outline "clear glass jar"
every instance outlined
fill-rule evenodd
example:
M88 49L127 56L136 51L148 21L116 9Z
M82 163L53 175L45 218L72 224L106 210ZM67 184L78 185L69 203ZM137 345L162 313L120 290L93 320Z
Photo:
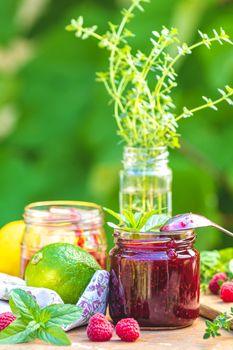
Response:
M107 248L105 234L103 226L103 215L101 207L93 203L70 201L50 201L46 202L32 203L25 208L24 218L26 226L25 232L22 243L21 266L21 276L23 277L26 266L33 255L44 246L50 244L59 242L70 243L78 246L84 249L93 255L104 269L106 265L106 250Z
M159 214L166 214L171 216L172 212L172 195L171 191L172 179L172 172L168 165L168 159L169 153L166 147L154 148L139 148L125 147L123 157L123 169L120 173L120 209L121 213L124 209L136 212L141 212L146 213L152 210L157 210Z
M115 242L115 246L110 252L110 289L109 300L110 314L114 322L118 322L122 318L132 318L136 319L141 327L146 328L180 328L188 326L192 324L199 314L200 278L200 259L199 252L194 248L194 244L196 236L194 231L166 232L154 232L136 234L115 229L114 236Z

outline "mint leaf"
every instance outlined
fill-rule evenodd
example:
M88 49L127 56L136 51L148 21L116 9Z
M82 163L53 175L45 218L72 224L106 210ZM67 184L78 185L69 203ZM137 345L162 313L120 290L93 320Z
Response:
M121 229L121 227L111 222L107 222L107 225L112 228L117 229Z
M141 229L141 231L146 232L152 231L156 229L161 227L168 219L169 217L166 215L162 214L160 215L156 214L156 215L149 216L149 217L144 225Z
M107 223L109 227L121 229L127 231L132 231L140 233L141 232L145 232L154 231L163 225L169 218L167 215L162 214L158 214L158 210L153 210L145 214L138 212L135 213L131 211L127 210L123 210L123 214L119 214L109 209L105 208L103 209L117 219L119 223L116 225L110 222Z
M103 208L104 210L105 211L109 214L116 218L119 222L121 222L123 218L122 215L117 213L112 210L107 208Z
M39 316L40 312L40 309L36 301L33 296L32 296L23 290L21 289L13 289L11 293L10 302L10 306L12 311L16 316L21 317L25 320L28 320L29 322L34 319L38 321Z
M141 219L139 223L138 229L140 230L144 230L144 226L148 223L151 218L152 217L156 215L156 216L160 217L160 215L158 215L157 210L152 210L154 211L151 211L141 217ZM168 219L167 215L166 218Z
M41 316L42 318L44 313L49 314L50 314L50 318L46 324L47 325L67 326L71 324L81 317L82 313L83 312L81 308L74 305L64 304L53 304L55 305L50 305L41 311Z
M32 321L27 324L23 322L19 319L15 320L15 321L2 331L0 333L0 344L13 344L27 342L29 338L29 336L31 340L31 335L41 326L34 321Z
M123 210L123 213L126 220L125 219L125 223L126 223L128 227L135 228L136 230L137 226L136 228L137 225L134 214L128 210Z
M71 342L69 338L66 334L61 328L56 326L51 326L53 327L46 327L40 328L37 332L37 337L41 340L48 343L55 345L63 346L64 345L71 345Z
M0 344L14 344L32 341L37 338L49 343L56 345L70 345L71 343L68 337L60 327L72 324L75 321L82 315L82 309L74 305L55 304L47 307L41 310L35 299L28 293L21 289L14 289L11 293L10 304L12 312L17 316L17 320L12 323L4 330L0 334Z
M136 222L136 227L139 232L140 228L140 223L143 219L145 216L146 215L142 215L144 214L140 212L136 212L134 215L134 218Z

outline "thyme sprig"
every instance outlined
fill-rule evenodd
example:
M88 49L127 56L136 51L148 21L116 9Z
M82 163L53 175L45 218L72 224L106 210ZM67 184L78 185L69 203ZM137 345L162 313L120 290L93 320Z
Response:
M205 333L203 337L205 339L212 337L220 336L219 330L224 329L229 332L230 332L231 323L233 322L233 306L229 314L225 312L217 316L213 322L212 322L208 320L206 322L207 329L206 327Z
M131 0L131 4L128 9L122 9L122 19L119 25L108 22L109 28L103 35L97 34L97 26L85 27L82 15L77 20L72 19L70 24L65 28L69 31L74 31L77 37L84 40L90 37L97 39L99 46L109 51L109 71L97 73L97 80L103 83L114 104L114 114L118 128L118 134L128 146L152 148L162 146L179 147L178 122L182 119L190 117L195 113L206 108L217 110L217 104L223 101L233 105L231 98L233 94L233 89L228 86L219 90L221 97L215 100L203 96L205 103L195 108L183 107L182 113L178 115L173 111L176 107L171 96L173 89L177 87L177 75L174 66L182 57L192 54L193 50L201 46L206 46L209 50L213 42L233 44L229 37L221 27L218 33L214 28L212 37L199 31L200 41L190 46L179 41L177 29L163 27L161 32L153 31L151 39L152 48L148 55L138 49L134 54L128 40L135 36L127 27L128 23L132 20L136 9L143 11L143 5L151 0ZM175 46L175 55L170 54L169 49L171 45ZM149 76L153 76L154 84L149 84Z

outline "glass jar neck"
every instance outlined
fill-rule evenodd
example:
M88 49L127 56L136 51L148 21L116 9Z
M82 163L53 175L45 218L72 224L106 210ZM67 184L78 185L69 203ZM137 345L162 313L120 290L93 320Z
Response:
M152 250L156 250L178 249L184 247L192 247L196 239L196 235L194 230L181 231L169 232L158 232L138 233L116 229L114 231L114 240L115 244L123 249L140 250L145 250L149 249Z
M47 202L43 202L33 203L29 205L25 208L24 217L25 223L29 225L50 226L61 226L73 225L82 227L82 229L88 228L94 225L99 226L103 225L103 215L101 207L93 203L82 202L72 201L51 201Z
M169 151L168 153L167 147L149 148L126 147L124 148L123 157L123 163L124 169L141 168L145 168L150 169L166 167L168 163Z

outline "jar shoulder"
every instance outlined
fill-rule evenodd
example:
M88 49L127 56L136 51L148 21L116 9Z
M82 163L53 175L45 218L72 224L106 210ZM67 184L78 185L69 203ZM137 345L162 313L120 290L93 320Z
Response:
M164 166L166 167L158 168L135 168L123 169L120 171L120 175L121 177L126 176L144 176L145 174L148 176L162 176L160 175L168 176L172 177L172 169L168 166Z
M118 257L120 258L141 259L139 258L144 259L149 258L147 259L154 260L169 259L172 255L173 251L175 253L176 257L181 259L186 258L194 258L200 259L200 254L198 250L194 247L182 247L174 249L170 248L162 249L143 249L131 247L129 248L115 246L110 250L109 254L110 258Z

